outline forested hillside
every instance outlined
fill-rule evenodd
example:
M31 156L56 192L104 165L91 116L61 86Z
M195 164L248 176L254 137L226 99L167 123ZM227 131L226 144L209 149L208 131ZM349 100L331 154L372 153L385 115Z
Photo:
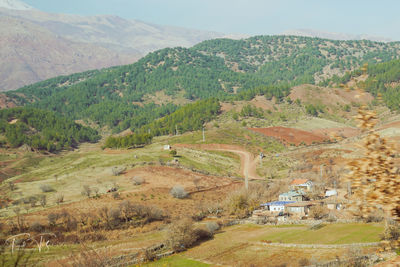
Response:
M135 131L155 120L173 113L182 104L201 99L216 97L221 100L238 99L250 99L257 94L263 94L270 98L275 96L278 100L288 95L291 86L306 83L315 83L324 78L358 68L364 62L374 63L398 58L400 53L400 43L380 43L368 41L337 41L314 38L286 36L258 36L243 40L218 39L204 42L192 48L168 48L151 53L134 64L56 78L6 93L7 97L16 104L51 110L74 119L87 119L101 126L107 126L117 132L130 128ZM156 104L153 97L160 92L174 100Z
M344 41L295 36L256 36L243 40L217 39L203 42L193 47L198 51L223 58L227 66L234 70L244 72L252 72L256 73L260 76L267 76L269 82L274 83L282 81L286 81L290 82L294 85L305 83L315 83L326 77L332 76L334 74L342 74L346 71L352 70L357 67L366 62L373 63L399 58L400 50L400 42L385 43L375 42L366 40L358 41Z
M173 113L143 126L131 135L123 137L110 137L106 140L105 147L116 148L137 146L146 144L150 142L153 136L158 136L177 133L183 133L188 131L199 130L203 127L205 123L210 121L216 117L220 110L220 105L218 100L212 97L211 99L198 101L192 104L189 104L180 108Z
M6 146L17 147L26 144L37 150L45 150L51 152L59 151L63 149L71 148L82 142L96 142L100 138L96 131L90 128L80 125L69 119L65 118L50 111L46 111L30 108L14 108L10 109L0 110L0 146Z
M386 105L393 110L400 110L400 60L392 60L392 61L381 63L368 65L364 71L364 72L360 69L347 73L342 77L335 76L321 83L326 86L330 85L333 86L337 86L348 83L353 79L358 77L364 74L364 79L361 79L358 85L375 96L381 96Z

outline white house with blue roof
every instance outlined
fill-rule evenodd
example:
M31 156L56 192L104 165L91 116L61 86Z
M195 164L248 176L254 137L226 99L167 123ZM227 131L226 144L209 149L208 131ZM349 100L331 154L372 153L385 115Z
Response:
M280 212L285 210L285 206L288 204L294 203L297 201L272 201L274 202L270 202L262 204L261 205L263 208L272 212Z

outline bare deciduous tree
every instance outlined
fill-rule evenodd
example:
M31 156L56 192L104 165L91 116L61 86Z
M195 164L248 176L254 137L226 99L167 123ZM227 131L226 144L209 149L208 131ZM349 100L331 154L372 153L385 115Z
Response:
M83 189L81 193L83 195L89 197L91 196L92 190L89 185L85 185L84 184Z

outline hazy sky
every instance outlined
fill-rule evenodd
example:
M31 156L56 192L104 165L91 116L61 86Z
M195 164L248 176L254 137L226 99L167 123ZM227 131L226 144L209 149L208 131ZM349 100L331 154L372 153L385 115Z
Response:
M111 14L130 19L137 19L147 22L165 25L172 25L228 33L263 34L276 34L291 29L313 29L325 31L355 34L365 34L386 37L396 40L400 40L400 1L396 0L25 0L25 2L34 7L47 12L67 13L85 15Z

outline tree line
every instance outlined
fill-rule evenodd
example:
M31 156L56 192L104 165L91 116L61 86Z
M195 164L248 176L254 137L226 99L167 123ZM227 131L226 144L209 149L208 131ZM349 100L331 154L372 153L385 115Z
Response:
M205 123L210 121L216 117L220 110L220 105L218 99L214 98L205 100L201 100L191 104L181 107L171 114L143 126L131 135L120 137L115 137L111 136L107 138L104 147L113 148L121 148L134 147L142 145L149 144L154 136L159 136L178 133L182 134L183 132L198 130L202 129Z
M85 142L97 142L100 138L96 130L76 123L72 120L61 116L53 112L31 108L20 107L10 109L0 110L0 135L4 136L6 140L5 144L15 148L24 144L28 145L34 149L39 150L54 152L75 147L80 143Z

